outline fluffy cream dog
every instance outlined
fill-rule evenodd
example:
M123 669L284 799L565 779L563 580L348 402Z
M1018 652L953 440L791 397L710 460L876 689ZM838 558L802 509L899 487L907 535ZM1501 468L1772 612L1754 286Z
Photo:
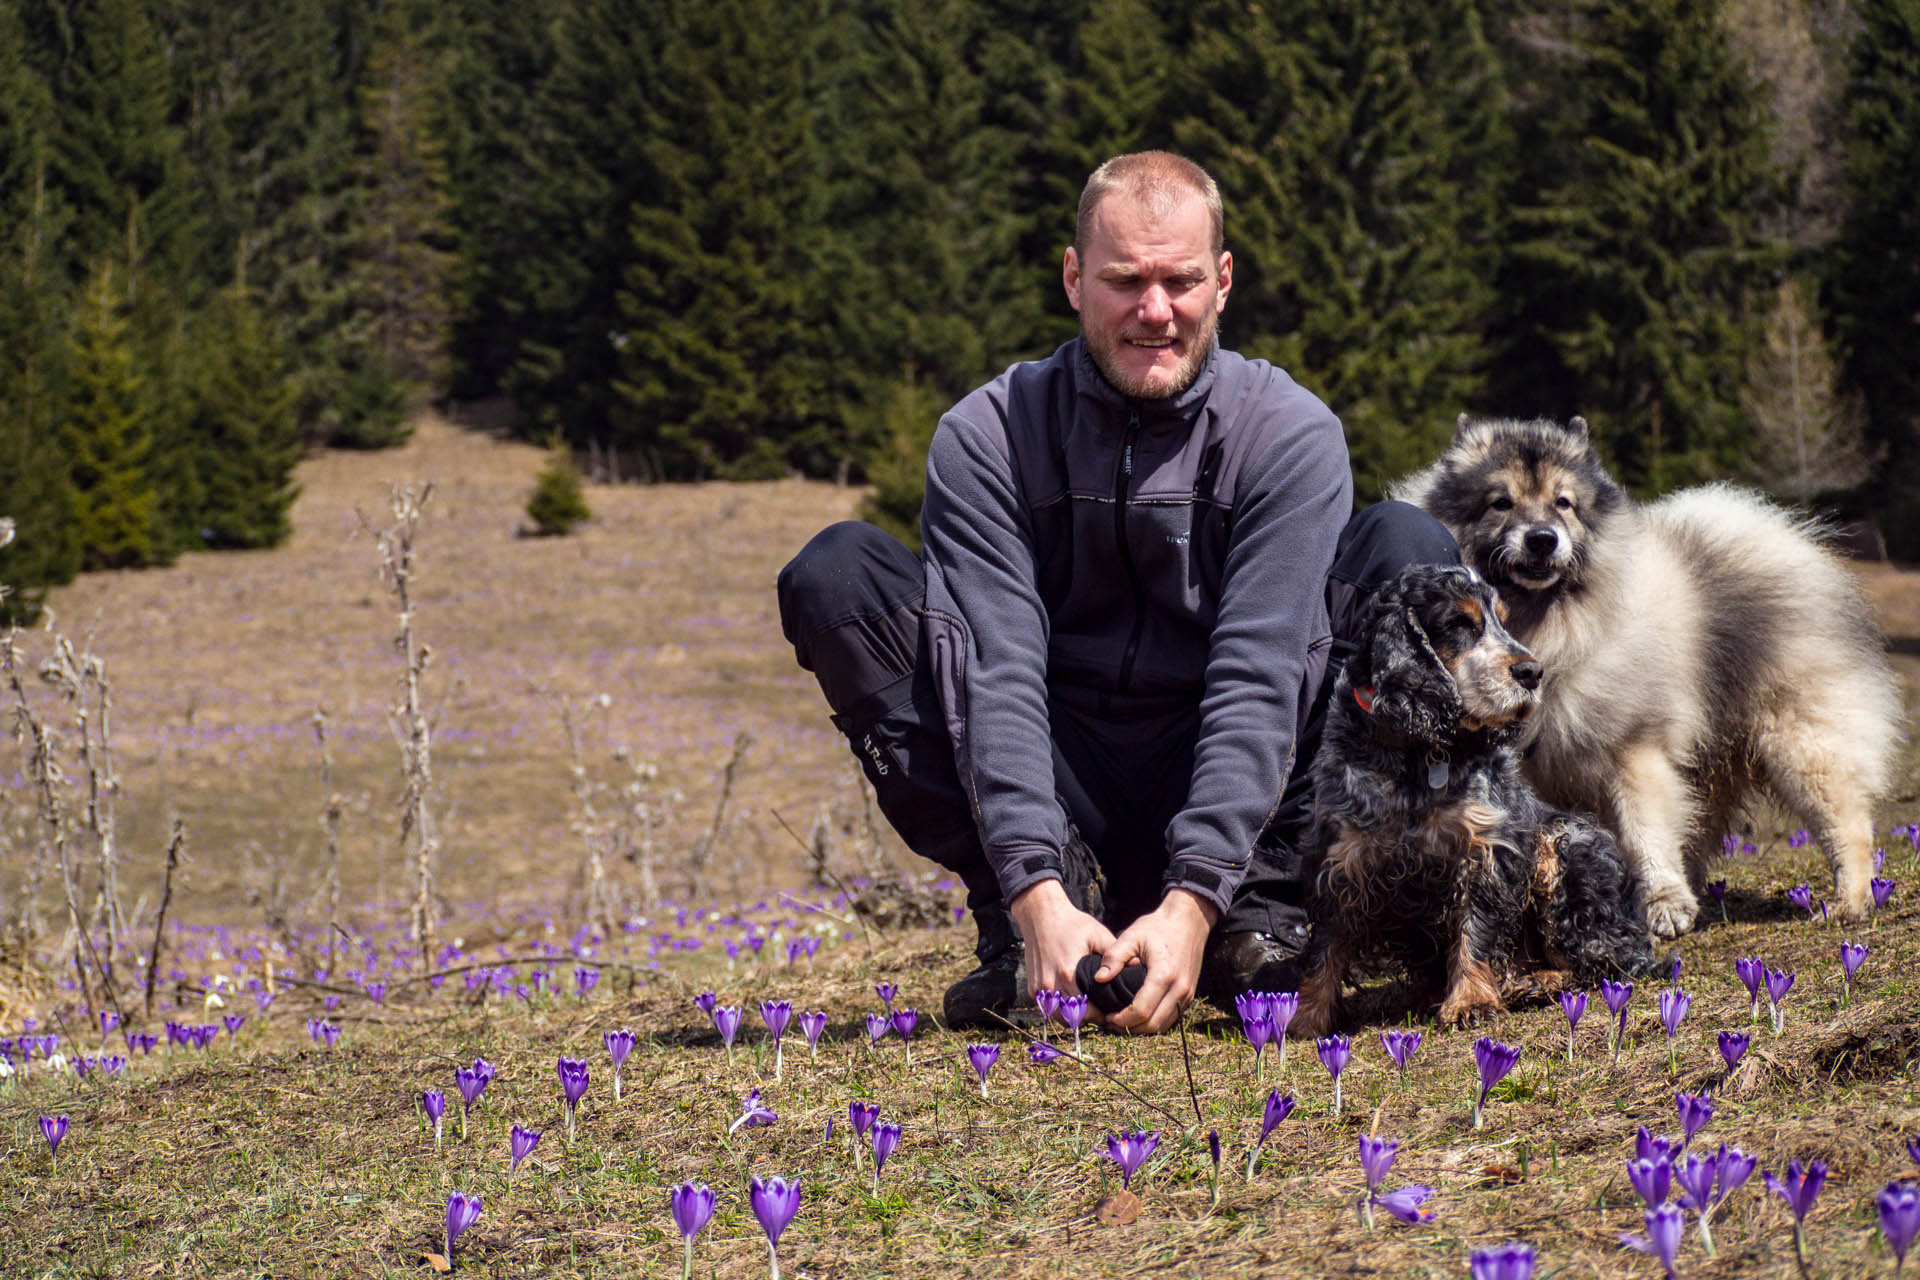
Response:
M1879 635L1857 585L1811 523L1797 520L1754 493L1719 483L1686 490L1644 506L1634 502L1602 468L1583 422L1468 420L1463 414L1454 442L1433 465L1395 486L1393 496L1421 505L1453 531L1469 564L1496 585L1511 609L1508 627L1545 665L1541 703L1529 726L1528 777L1551 803L1596 813L1612 827L1642 881L1650 924L1659 936L1675 937L1692 927L1709 858L1745 800L1763 788L1803 822L1828 854L1840 910L1857 919L1870 905L1873 803L1885 790L1902 707Z

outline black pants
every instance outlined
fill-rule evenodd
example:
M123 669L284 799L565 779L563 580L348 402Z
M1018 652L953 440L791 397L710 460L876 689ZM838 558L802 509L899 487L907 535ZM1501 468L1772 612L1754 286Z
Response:
M816 675L840 731L847 736L887 819L909 848L960 877L980 928L983 960L1003 949L1012 936L999 885L986 859L958 771L920 625L925 579L920 561L899 542L870 524L843 521L822 531L785 567L777 580L782 627L802 666ZM1147 725L1089 722L1053 706L1050 714L1056 793L1070 821L1094 852L1107 881L1108 923L1117 929L1157 905L1168 860L1164 831L1186 802L1199 724L1198 709ZM1302 946L1307 938L1304 876L1298 851L1311 800L1309 772L1335 676L1354 647L1359 606L1373 589L1413 563L1460 563L1459 548L1441 525L1411 505L1386 501L1357 513L1343 531L1325 589L1334 645L1320 688L1303 692L1293 772L1254 851L1247 876L1216 930L1265 932Z

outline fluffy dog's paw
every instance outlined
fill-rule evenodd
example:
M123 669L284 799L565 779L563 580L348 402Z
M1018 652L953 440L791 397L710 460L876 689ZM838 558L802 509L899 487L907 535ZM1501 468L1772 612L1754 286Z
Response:
M1448 996L1438 1011L1437 1017L1441 1026L1453 1029L1466 1029L1504 1012L1504 1008L1498 999L1479 994L1466 994L1456 991Z
M1698 914L1698 900L1683 882L1676 881L1649 889L1646 900L1647 919L1655 937L1669 939L1680 937L1690 930Z

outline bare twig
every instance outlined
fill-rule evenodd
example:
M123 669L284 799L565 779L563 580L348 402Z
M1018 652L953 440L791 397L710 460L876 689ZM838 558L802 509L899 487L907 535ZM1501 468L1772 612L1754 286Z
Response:
M326 835L326 859L325 882L329 929L338 929L340 886L339 855L340 849L339 837L343 813L343 798L334 788L332 778L332 764L326 736L327 712L325 706L319 706L312 716L323 794L323 825Z
M583 884L587 919L605 935L611 937L614 930L612 898L608 885L603 848L604 833L593 801L592 788L582 756L572 703L566 695L560 693L557 697L569 753L569 777L578 815L578 823L582 841L582 864L580 878Z
M146 982L144 1007L146 1016L151 1017L164 937L164 926L173 891L174 876L182 858L185 842L185 826L183 818L175 817L172 826L172 832L167 850L162 893L156 916L153 945L150 952Z
M375 537L381 553L381 575L400 607L395 644L403 659L400 700L391 710L392 727L402 751L404 780L401 821L401 847L410 853L416 893L411 915L410 938L419 947L423 968L429 965L436 945L431 875L437 842L431 829L429 799L432 785L430 724L424 708L422 683L431 658L431 649L417 642L414 630L413 581L416 573L414 549L423 510L434 489L431 482L421 486L395 485L392 490L393 525L375 530L362 513L361 524Z
M851 902L854 896L845 883L823 863L819 870L830 879L835 887ZM870 956L873 952L874 945L870 929L857 910L853 914L853 919L860 926L865 946ZM777 810L770 810L778 823L786 832L805 848L807 844Z
M751 735L741 730L736 736L730 757L723 770L722 783L711 826L689 857L689 872L691 879L691 896L697 899L704 897L706 892L706 868L723 829L727 809L740 766L753 741Z

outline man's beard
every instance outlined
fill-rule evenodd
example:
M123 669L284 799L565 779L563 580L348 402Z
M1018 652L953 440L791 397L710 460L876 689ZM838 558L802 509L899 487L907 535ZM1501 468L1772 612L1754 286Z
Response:
M1201 328L1195 333L1181 362L1175 367L1171 381L1164 384L1155 384L1125 375L1115 357L1128 340L1122 335L1115 335L1110 344L1104 345L1088 333L1083 317L1082 338L1096 366L1107 381L1124 395L1135 399L1158 400L1176 396L1191 386L1208 359L1217 341L1218 312L1209 310Z

